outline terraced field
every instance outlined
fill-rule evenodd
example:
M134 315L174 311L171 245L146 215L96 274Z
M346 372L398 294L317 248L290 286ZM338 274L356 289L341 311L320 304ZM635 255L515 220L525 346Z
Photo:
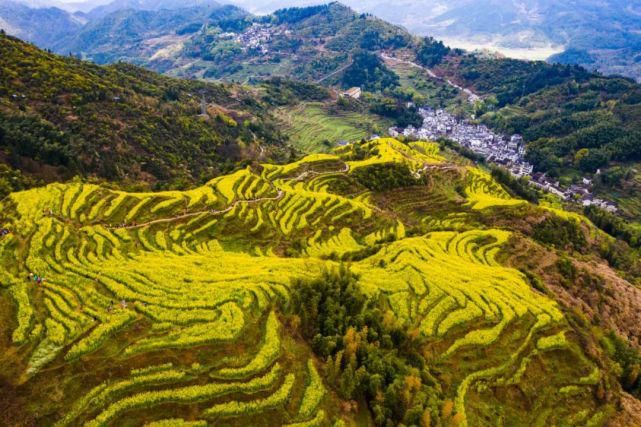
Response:
M289 425L304 426L327 425L342 417L337 399L324 384L322 363L283 326L280 312L288 304L293 279L318 277L324 269L337 267L340 259L350 258L363 292L388 304L397 320L424 337L426 360L445 373L439 378L445 397L454 400L459 425L489 425L486 402L493 401L506 418L567 425L570 420L598 424L607 412L593 397L602 373L576 343L565 316L555 302L531 289L522 273L498 264L496 256L511 234L497 229L458 230L469 214L525 203L511 198L484 172L444 164L435 144L406 145L385 138L364 144L365 158L354 161L350 146L331 154L315 154L288 165L265 165L214 179L202 187L187 192L126 193L84 183L57 184L12 195L0 203L0 223L13 233L0 239L1 329L0 349L5 381L12 382L11 411L5 416L28 424L31 419L47 425ZM426 214L423 223L433 230L410 237L402 216L376 203L374 195L351 178L353 170L387 162L406 163L417 177L444 174L465 186L467 199L457 205L461 211L439 218ZM535 421L526 409L514 407L504 394L488 394L488 390L517 387L532 395L540 410ZM412 211L412 187L402 193L406 211ZM424 193L417 183L415 200Z
M296 107L283 109L278 114L285 130L293 145L303 152L328 152L332 146L340 141L354 141L370 137L373 133L378 133L390 126L391 122L379 117L353 112L336 112L328 111L328 107L321 103L303 103ZM329 146L324 145L323 141L328 141L333 145Z

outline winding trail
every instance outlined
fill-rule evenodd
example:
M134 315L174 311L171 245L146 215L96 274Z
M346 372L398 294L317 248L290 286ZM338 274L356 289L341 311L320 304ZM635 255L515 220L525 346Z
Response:
M303 172L299 175L296 177L289 180L287 181L301 181L310 175L317 176L329 175L340 174L345 174L349 172L350 168L349 164L345 162L345 165L343 169L339 171L318 172L314 171L307 171Z
M383 60L388 62L405 64L410 66L421 70L425 72L432 78L446 83L450 86L466 94L468 98L468 102L474 103L483 99L471 90L467 88L462 87L453 82L449 79L444 78L437 75L430 69L414 62L397 58L384 53L379 54Z
M286 190L277 187L275 183L270 181L269 183L272 188L277 190L277 195L272 197L264 197L252 199L243 199L237 200L225 208L217 210L209 209L186 213L171 217L155 219L142 223L114 225L99 222L91 224L92 226L101 225L110 230L122 229L127 230L142 228L157 224L168 223L194 217L205 214L212 215L221 215L229 212L239 205L244 204L251 204L281 200L286 193ZM312 171L305 171L293 178L285 179L275 181L288 182L300 182L310 176L317 176L341 174L347 174L350 170L350 165L344 161L344 166L341 170L335 171L320 172ZM453 169L459 169L455 166L449 165L436 165L424 164L421 170L438 169L446 170ZM62 222L67 223L73 223L76 227L80 228L88 224L76 223L69 218L50 213L48 216L53 217ZM405 153L398 151L401 155L411 160L416 161L413 157L409 156ZM371 207L375 209L380 210L376 205Z

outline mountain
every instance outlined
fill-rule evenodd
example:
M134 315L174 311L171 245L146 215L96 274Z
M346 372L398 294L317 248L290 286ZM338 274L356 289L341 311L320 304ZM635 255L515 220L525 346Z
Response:
M144 182L158 186L194 182L233 167L236 162L258 156L258 144L266 156L271 152L270 144L277 148L283 141L268 113L253 94L237 87L171 79L124 63L106 67L102 67L72 58L53 55L6 35L0 35L0 64L2 71L0 79L0 158L17 169L46 181L80 175L131 183Z
M231 7L216 9L203 26L191 25L188 31L178 31L182 37L165 30L166 35L173 43L156 48L151 42L151 48L143 52L135 59L137 63L174 75L189 77L224 78L228 80L245 80L250 75L255 77L279 75L311 81L325 80L351 63L350 54L354 47L370 50L395 49L410 45L413 38L408 32L370 16L361 16L343 5L333 4L304 8L283 9L272 15L259 17L247 15ZM119 58L120 45L128 43L119 37L114 38L98 56L90 45L96 38L92 32L80 32L75 44L67 45L63 43L57 50L70 51L94 58L110 57L112 61ZM116 37L136 26L128 20L124 20L122 29L112 31ZM94 25L113 27L113 23L104 20Z
M120 11L88 24L74 37L64 40L56 50L76 53L98 62L129 61L173 76L247 82L279 76L346 89L357 85L366 91L359 108L391 119L398 125L420 125L421 117L404 106L409 102L445 106L461 114L475 114L485 123L506 134L521 133L528 145L528 159L537 171L570 186L586 179L598 182L598 193L608 199L615 198L631 221L641 213L633 195L640 187L636 165L641 159L636 137L641 130L637 119L641 105L637 102L638 84L622 78L606 78L577 67L496 58L491 55L472 54L450 49L433 39L416 37L402 28L366 14L359 14L337 2L327 5L279 10L270 15L254 16L232 6L154 11ZM290 120L291 115L286 110L280 114L294 128L302 126L303 120ZM482 103L467 103L468 94L460 89L481 95ZM311 104L305 115L314 116L320 111ZM304 135L304 146L312 143Z
M0 0L0 28L9 34L32 42L43 48L52 48L57 41L76 33L83 26L86 21L83 17L73 15L61 9L53 7L45 8L31 8L21 3L8 0Z
M187 3L169 0L118 0L101 6L91 2L74 4L60 3L53 7L47 7L52 2L28 2L17 0L0 0L0 28L9 34L34 43L40 47L54 50L65 55L71 51L101 51L114 42L113 49L121 49L111 56L126 56L132 44L153 38L158 35L170 35L197 24L201 25L207 22L208 15L217 9L227 10L231 17L231 10L237 11L237 16L242 16L241 12L231 6L223 7L214 1L206 0L197 0ZM103 58L97 57L98 62L108 62Z
M531 59L544 59L552 56L550 61L579 64L606 74L615 74L627 76L637 79L641 78L641 67L637 53L641 44L641 36L637 31L641 22L641 9L627 0L577 0L565 2L542 0L501 1L495 0L459 0L443 2L421 1L399 1L389 8L389 2L371 1L353 3L358 10L370 12L394 23L402 25L414 32L439 38L453 45L468 48L488 48L505 52L509 56ZM571 54L578 50L582 55Z
M344 89L357 86L366 91L358 109L386 117L399 125L420 125L422 119L406 104L445 106L459 114L476 114L479 120L506 134L521 133L528 145L528 159L537 171L570 187L586 179L597 183L596 192L607 199L615 199L628 219L638 218L641 212L634 195L641 187L636 167L641 157L636 139L641 130L638 119L641 106L637 100L638 84L622 78L606 78L577 67L497 58L490 55L472 54L450 49L433 39L416 37L402 28L366 14L359 14L337 2L327 5L279 10L270 15L254 16L232 6L150 11L128 10L113 13L87 25L76 35L61 42L55 49L62 52L73 52L98 62L129 61L173 76L234 81L247 83L278 76ZM305 120L291 120L287 110L278 113L298 136ZM331 110L308 104L304 117ZM469 103L467 92L481 95L483 102ZM303 132L304 145L317 145L318 140L310 141ZM582 58L581 50L571 50L567 55Z
M599 255L598 248L615 244L582 216L545 205L537 206L511 196L491 175L433 143L378 139L345 146L330 154L308 156L288 164L255 164L186 191L128 193L84 182L60 184L14 193L0 202L0 222L11 232L0 237L1 328L0 421L3 425L39 424L74 425L202 425L232 421L234 425L480 425L497 418L507 425L546 423L562 425L638 425L639 393L638 342L621 337L638 335L639 290L612 270ZM53 386L60 394L51 399Z
M479 49L497 50L510 57L522 59L534 59L582 65L609 75L614 74L641 79L641 70L638 55L641 39L637 31L641 22L641 9L632 2L624 0L577 0L565 2L546 0L526 0L512 1L494 0L412 1L398 0L391 2L376 0L353 1L345 0L345 4L361 12L368 12L392 23L400 25L415 33L438 38L453 46L474 50ZM233 2L255 13L269 13L286 6L288 2L271 0L253 1L237 0ZM296 2L301 6L309 2Z
M72 13L77 11L86 12L110 0L94 0L80 1L76 3L70 3L65 1L49 0L12 0L15 2L34 9L53 8L61 9Z
M553 62L576 64L610 75L621 75L641 79L641 67L637 55L641 41L637 29L641 20L641 11L625 0L577 0L570 2L543 0L500 1L494 0L460 0L444 2L397 0L391 8L389 3L372 0L355 2L347 0L346 4L361 12L368 12L395 24L401 25L415 33L438 38L451 45L471 50L480 49L498 50L510 57L525 59L548 59ZM0 22L7 31L34 42L43 47L48 47L60 39L57 34L29 34L28 23L43 20L46 29L54 19L71 34L78 29L78 23L96 22L114 13L126 10L151 11L186 9L205 6L216 7L214 0L198 0L186 3L174 0L117 0L110 3L95 6L95 3L57 4L47 13L42 12L43 6L52 2L25 2L20 6L36 7L40 12L20 11L20 15L32 15L31 21L11 18L16 12L0 12ZM264 15L289 6L292 2L275 0L251 2L238 0L234 2L252 12ZM310 6L318 2L305 1L295 3L300 6ZM67 20L78 21L71 26L64 24ZM179 44L171 44L172 48L177 49ZM83 47L81 42L74 47Z
M179 0L116 0L109 3L92 8L87 14L88 18L93 21L103 18L112 13L126 10L149 11L172 10L203 7L213 8L220 7L219 3L213 0L191 0L187 2Z
M151 57L155 59L171 53L174 48L206 25L214 25L221 20L243 18L245 12L232 6L219 6L215 3L207 5L177 9L142 10L128 9L116 11L98 19L93 20L71 36L60 40L55 44L54 49L59 52L72 52L83 55L97 63L110 63L120 61L135 63L144 63L146 58Z

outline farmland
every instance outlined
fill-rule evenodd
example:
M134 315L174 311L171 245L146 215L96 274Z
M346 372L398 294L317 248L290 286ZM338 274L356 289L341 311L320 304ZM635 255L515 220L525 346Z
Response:
M481 225L484 216L526 208L528 203L511 198L485 171L446 162L435 143L404 144L389 138L345 146L330 154L313 154L288 165L258 164L212 180L195 190L132 194L82 182L58 184L12 194L0 203L0 222L13 232L0 240L0 360L11 383L1 399L5 410L0 422L8 424L87 425L329 425L341 419L348 423L370 417L362 407L358 415L339 409L341 404L328 381L326 362L298 337L290 314L291 296L297 280L319 278L325 271L348 267L354 273L361 291L384 310L387 321L412 331L421 342L425 373L440 389L438 398L448 410L430 415L437 425L485 425L498 416L506 423L599 424L612 412L612 404L595 396L609 374L580 346L577 333L561 307L547 295L533 289L521 271L500 264L498 254L514 235L509 230ZM367 188L369 174L380 173L380 165L397 165L396 175L406 170L415 183L385 193ZM540 409L533 414L519 404L527 399ZM523 390L521 400L507 397L516 386ZM550 215L549 211L531 206L532 215Z
M284 108L278 111L278 116L283 124L283 129L290 138L291 144L303 152L329 152L332 145L324 145L323 141L354 141L369 137L375 133L379 133L392 125L381 118L367 114L345 111L330 111L330 107L322 103L302 103L293 108Z

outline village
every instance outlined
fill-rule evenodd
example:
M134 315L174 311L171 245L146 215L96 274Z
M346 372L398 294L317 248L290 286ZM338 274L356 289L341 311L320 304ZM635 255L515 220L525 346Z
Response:
M525 158L525 143L521 135L513 135L508 138L494 132L483 124L476 124L466 119L459 119L442 109L433 109L429 107L419 108L419 112L423 119L423 124L419 129L411 126L404 129L394 128L389 129L390 136L396 137L401 135L422 140L436 140L440 138L447 138L470 150L482 156L488 161L505 167L516 177L529 177L530 184L555 195L567 201L573 201L586 206L597 206L610 212L617 212L617 207L614 203L597 198L592 193L592 180L584 177L581 182L565 188L557 181L540 172L534 172L534 167Z
M257 50L263 55L270 53L269 44L275 37L282 36L291 36L291 30L280 28L271 24L257 23L253 23L250 27L239 33L231 32L221 33L217 35L217 40L231 40L238 44L243 51L252 50Z
M265 24L253 23L252 26L241 33L229 32L221 33L217 35L218 40L232 40L241 46L243 50L255 49L259 50L261 54L266 54L269 52L268 43L272 38L273 36L290 33L288 32L276 31L270 24Z

